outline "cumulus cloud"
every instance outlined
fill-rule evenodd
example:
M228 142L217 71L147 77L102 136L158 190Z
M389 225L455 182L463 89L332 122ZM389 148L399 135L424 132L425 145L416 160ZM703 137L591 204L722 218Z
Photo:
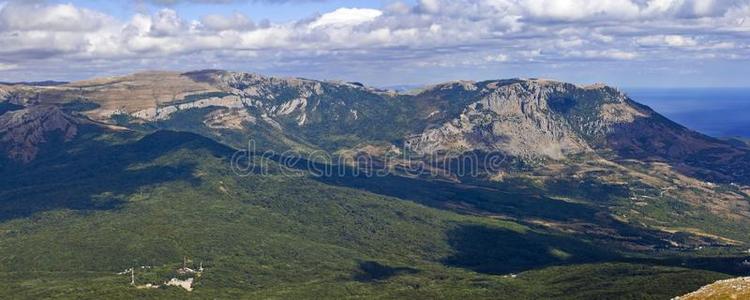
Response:
M149 2L160 5L173 5L183 3L188 3L211 4L226 4L238 2L253 2L276 3L283 3L306 2L323 2L327 0L146 0Z
M348 26L354 26L373 21L378 17L382 15L382 11L376 9L358 8L341 8L329 13L323 14L310 24L310 28L324 27L329 26L337 27Z
M55 4L43 2L0 4L0 50L6 71L35 65L37 61L55 62L76 61L76 66L105 68L125 62L150 66L188 63L192 66L214 67L218 63L230 66L238 62L279 69L302 68L325 73L329 66L364 64L370 67L401 65L433 67L499 65L519 63L547 65L558 65L573 61L643 61L692 59L698 56L711 59L748 57L750 29L750 0L419 0L412 4L397 1L380 8L343 7L289 22L254 22L243 13L207 14L190 20L180 15L178 7L163 8L150 13L137 13L124 20L71 4ZM224 3L231 0L151 0L159 4L176 4L180 2Z
M198 24L201 25L210 30L218 31L233 30L252 30L255 28L255 24L246 16L240 13L235 13L230 16L227 16L215 14L211 14L203 16Z
M11 30L28 31L33 30L56 31L93 31L98 29L106 23L112 21L110 17L104 14L90 10L76 7L71 4L46 5L37 3L28 4L21 2L0 5L0 30L7 31Z
M439 11L441 6L440 0L420 0L419 3L418 8L422 11L428 13L435 13Z
M571 21L589 18L608 18L625 19L634 18L638 16L640 12L639 6L629 0L602 0L598 1L580 0L530 0L522 3L523 8L527 10L532 17Z
M675 16L688 18L709 17L721 16L731 9L747 5L746 1L740 0L652 0L647 3L643 13L654 15L660 15L669 14Z
M155 35L160 36L165 36L176 35L182 32L184 28L183 22L178 16L176 11L169 9L161 9L156 16L152 18L151 23L150 31Z

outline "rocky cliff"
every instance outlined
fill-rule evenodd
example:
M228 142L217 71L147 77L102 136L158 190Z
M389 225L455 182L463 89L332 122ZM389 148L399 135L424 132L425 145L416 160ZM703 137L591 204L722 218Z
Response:
M26 162L33 160L38 154L40 145L45 144L52 134L59 134L63 140L68 140L74 137L77 133L77 127L78 121L66 114L57 106L45 105L40 105L8 112L4 114L0 115L0 145L5 151L8 157L15 160Z

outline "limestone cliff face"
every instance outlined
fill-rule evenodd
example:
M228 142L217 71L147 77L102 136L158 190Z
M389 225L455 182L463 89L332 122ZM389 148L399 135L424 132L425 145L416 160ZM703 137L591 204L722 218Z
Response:
M427 129L422 133L409 139L407 143L412 150L425 154L437 151L454 152L461 152L474 150L497 151L524 158L541 158L562 159L568 155L589 151L589 147L571 128L563 116L555 112L550 106L549 100L551 94L564 91L562 85L545 83L540 81L529 81L510 84L486 90L479 99L470 104L456 117L435 128Z
M269 124L276 128L282 127L277 119L292 119L297 125L302 126L307 122L309 100L314 97L318 97L324 94L322 82L292 78L282 78L268 77L247 73L220 72L214 76L214 82L230 93L240 96L244 105L253 109L258 112L261 119L268 120ZM311 103L309 109L314 111L316 103Z
M9 103L13 104L20 105L34 104L38 99L38 94L39 88L27 86L17 85L0 85L0 103Z
M293 78L287 78L267 77L250 73L243 73L227 72L221 74L217 79L219 84L227 88L232 92L250 98L262 99L265 101L283 100L284 96L284 91L293 90L299 98L307 98L316 95L323 95L322 82L317 81Z
M196 85L205 85L220 93L207 93L203 90L195 93L185 92L182 96L171 103L165 103L138 110L122 110L118 112L127 114L135 118L147 121L169 120L174 113L197 108L218 107L237 110L247 109L245 120L262 120L275 128L281 128L283 124L302 127L311 122L329 120L340 120L349 115L355 119L359 116L357 111L348 107L351 101L358 100L354 97L351 98L336 94L335 90L349 89L367 93L375 90L348 83L319 81L296 78L267 77L251 73L243 73L214 70L206 70L179 74L169 74L161 76L176 76L194 81ZM216 118L215 113L208 122L219 127L238 127L237 124L220 124L223 118ZM326 106L318 111L320 105ZM318 118L312 117L318 114ZM231 118L233 123L236 119Z
M238 96L232 95L221 97L210 97L190 102L170 105L167 105L149 108L131 113L130 116L149 121L156 121L169 119L173 113L186 110L209 107L242 108L244 107L242 101Z
M272 118L276 123L302 127L311 123L325 123L330 120L340 122L349 119L358 119L359 115L354 103L369 96L376 98L381 91L350 83L312 80L297 78L288 78L268 77L250 73L244 73L217 71L204 71L200 72L188 73L192 78L213 84L229 94L237 95L244 106L256 112L260 118Z
M7 88L2 85L0 85L0 102L4 102L9 96L9 92L10 93Z
M65 140L72 139L77 133L77 123L74 119L67 115L55 106L34 106L32 107L8 112L0 116L0 147L4 148L7 156L11 159L23 162L28 162L34 159L38 154L40 145L46 142L50 134L55 132L60 133Z
M407 142L411 149L420 153L428 153L436 151L459 152L470 150L498 151L526 159L563 159L570 155L587 152L606 145L607 136L624 124L631 123L640 118L650 118L650 110L634 106L623 93L611 88L599 85L583 87L570 84L546 80L533 79L529 80L493 81L472 84L462 83L463 92L450 88L451 93L475 98L456 116L449 116L447 121L410 138ZM435 88L439 91L448 89L442 85ZM434 89L424 93L435 93ZM473 94L466 93L474 90Z

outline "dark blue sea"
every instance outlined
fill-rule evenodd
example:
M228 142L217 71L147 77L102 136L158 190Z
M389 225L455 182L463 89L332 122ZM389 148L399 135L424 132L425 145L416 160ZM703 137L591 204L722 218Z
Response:
M674 121L694 130L716 137L750 137L750 88L626 88L625 91L630 98L651 108Z

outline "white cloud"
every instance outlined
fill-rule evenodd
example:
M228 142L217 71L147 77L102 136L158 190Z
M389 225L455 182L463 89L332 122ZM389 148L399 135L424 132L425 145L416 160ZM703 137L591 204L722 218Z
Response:
M489 55L485 57L485 61L492 62L505 62L509 60L509 58L507 55L503 54L498 54L494 55Z
M732 49L736 47L736 44L733 42L720 42L707 46L711 49Z
M256 24L244 14L210 14L187 20L174 9L164 9L151 14L138 13L125 20L70 4L19 4L13 2L0 9L0 58L7 65L26 67L40 65L34 62L74 61L82 68L131 63L166 64L179 62L199 66L241 62L252 66L265 65L269 68L312 69L327 73L327 64L351 65L362 63L371 68L391 68L395 65L442 67L495 65L488 62L511 62L521 64L556 65L579 61L660 60L717 59L750 56L750 0L703 1L691 0L420 0L413 4L392 2L381 10L370 8L339 8L310 18L279 23L263 21Z
M386 11L387 11L394 14L399 14L403 15L409 13L411 10L410 6L403 2L398 1L400 2L394 2L390 4L386 7Z
M639 56L637 53L624 51L615 49L605 49L603 50L575 50L567 52L563 54L566 57L580 59L619 60L632 60L638 58Z
M648 1L644 11L645 14L662 14L671 10L673 10L685 1L679 0L652 0Z
M152 17L150 31L153 35L164 36L176 35L182 32L184 28L183 23L179 16L178 17L177 12L171 9L161 9L156 16Z
M2 10L0 10L0 31L9 31L14 30L27 31L34 30L57 31L89 31L96 30L108 22L112 22L112 18L104 14L86 9L78 8L71 4L44 5L42 4L26 4L20 3L3 4Z
M357 8L340 8L332 12L324 14L314 21L309 26L310 28L327 27L340 27L360 25L366 23L371 22L383 14L383 12L377 9Z
M698 42L694 39L690 37L688 37L677 35L666 35L665 37L664 35L664 40L667 45L674 47L691 47L697 45Z
M254 29L255 25L248 17L239 13L235 13L230 16L225 16L216 14L212 14L208 15L202 17L199 23L209 30L221 31L228 30L250 30Z
M439 11L441 5L440 0L419 0L419 8L423 11L429 13L435 13Z
M563 48L577 48L582 46L586 43L585 42L584 40L576 37L577 38L572 38L558 41L557 43L558 47Z
M591 36L594 40L606 43L610 43L614 41L614 37L608 35L604 35L599 33L593 33Z
M634 3L629 0L600 0L596 1L586 0L530 0L526 1L521 1L532 16L536 17L571 21L595 17L616 18L620 19L627 18L634 18L638 16L640 11L639 7Z
M648 36L640 37L636 39L637 43L644 46L654 46L683 47L687 48L696 46L698 43L694 38L685 36L677 35L652 35Z

